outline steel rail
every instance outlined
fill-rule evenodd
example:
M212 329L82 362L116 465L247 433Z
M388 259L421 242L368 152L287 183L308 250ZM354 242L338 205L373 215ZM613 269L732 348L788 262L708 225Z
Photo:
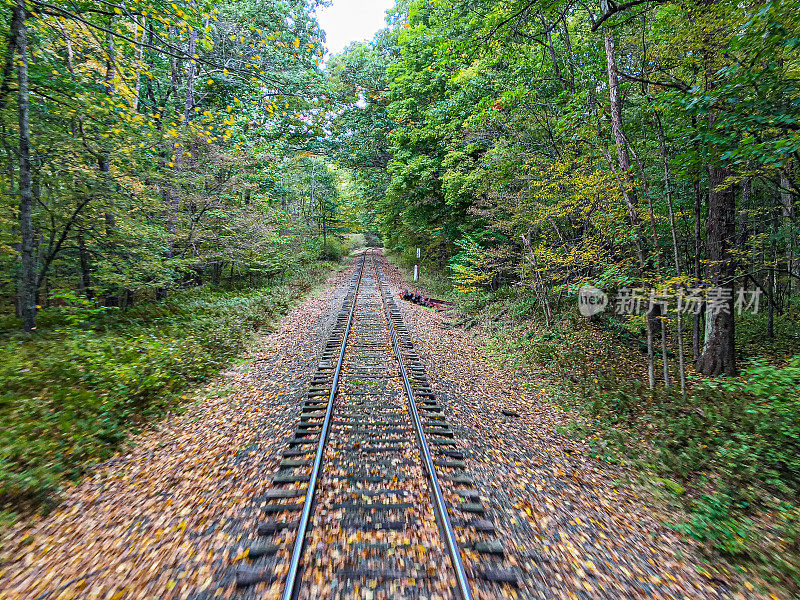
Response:
M447 512L441 488L416 404L415 398L403 360L389 306L386 300L385 292L382 280L382 272L376 265L376 273L391 335L392 343L399 366L417 440L421 454L422 462L429 479L431 491L431 497L440 531L444 538L457 581L457 590L462 600L473 600L472 594L449 516Z
M305 540L313 510L314 498L317 482L322 466L324 453L330 431L334 403L338 391L340 375L344 360L346 347L350 333L368 249L363 255L347 322L329 396L325 415L306 494L290 564L285 580L282 600L295 600L298 591L300 564L305 546Z

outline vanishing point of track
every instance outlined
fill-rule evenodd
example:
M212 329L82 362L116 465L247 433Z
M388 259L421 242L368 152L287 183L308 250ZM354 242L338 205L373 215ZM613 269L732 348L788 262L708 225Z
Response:
M508 564L502 542L497 539L494 525L467 473L464 453L456 449L456 438L430 385L376 256L367 250L360 257L345 299L325 346L302 407L296 431L286 445L273 485L262 498L261 509L266 518L258 525L258 539L248 550L250 565L238 568L236 587L251 598L255 589L270 590L269 596L285 600L370 598L457 599L464 600L512 597L518 574Z

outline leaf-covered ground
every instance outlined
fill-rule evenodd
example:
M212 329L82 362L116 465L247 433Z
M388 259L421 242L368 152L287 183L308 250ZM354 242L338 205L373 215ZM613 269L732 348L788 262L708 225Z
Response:
M244 595L233 588L234 569L241 564L259 518L258 501L276 471L281 448L297 421L300 402L329 324L341 302L349 270L331 279L325 290L290 311L276 332L264 337L240 365L227 371L214 385L204 389L184 414L172 417L134 440L134 444L70 491L61 507L50 515L23 522L7 533L0 555L0 597L10 600L125 599L273 597L258 587ZM715 598L762 598L733 582L716 581L702 574L693 548L679 541L677 535L657 522L643 497L617 481L620 474L598 466L576 443L556 433L567 417L547 403L535 381L492 362L479 337L440 327L446 316L400 302L433 385L448 408L448 418L461 435L460 447L467 455L468 465L523 576L519 597L540 599ZM395 267L383 265L397 287L405 287Z

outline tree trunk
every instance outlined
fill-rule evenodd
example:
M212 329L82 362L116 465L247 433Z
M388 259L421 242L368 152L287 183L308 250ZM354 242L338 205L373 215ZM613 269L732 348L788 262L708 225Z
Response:
M547 40L547 44L556 77L561 83L565 90L568 88L561 71L553 43L551 30L540 13L540 17Z
M88 254L86 250L85 241L82 234L78 236L78 243L80 267L80 276L79 291L85 294L87 298L92 299L93 297L93 293L90 286L90 278L88 258Z
M33 194L30 149L29 98L26 16L25 0L17 0L13 9L12 29L19 57L18 64L18 110L19 132L19 182L20 202L19 213L21 240L21 268L18 303L24 331L29 332L36 330L36 303L37 279L35 265L35 235L33 221Z
M676 276L680 277L682 273L679 255L676 224L672 199L671 178L668 154L662 123L657 111L653 110L653 119L657 134L664 172L665 194L668 209L670 230L672 240L673 254ZM686 390L685 357L683 335L682 310L677 311L677 337L679 360L679 370L681 391L684 395ZM665 383L668 379L667 357L665 352L664 359ZM662 328L662 346L666 348L666 330Z
M793 229L796 214L791 185L788 173L792 171L791 161L785 169L781 170L779 179L780 189L780 200L783 217L790 229ZM786 260L787 266L787 297L791 297L793 282L793 277L796 272L796 260L797 262L795 236L790 235L788 244ZM791 303L787 302L786 306L790 307Z
M573 53L568 27L565 15L566 13L562 11L561 17L561 21L568 58L568 63L570 75L570 89L571 93L575 94L575 71Z
M702 210L700 188L700 174L698 173L694 182L694 234L695 250L694 271L695 281L698 286L702 279L701 261L702 251L702 239L701 224ZM700 340L700 334L702 322L702 316L699 312L694 316L693 331L693 357L696 362L699 359L701 347Z
M768 308L767 335L770 340L774 340L774 301L770 301ZM771 265L768 270L767 292L770 298L772 298L774 291L774 280L775 274L774 269Z
M323 211L322 220L323 245L323 247L326 254L327 254L327 225L326 216L324 212Z
M619 164L618 178L627 207L635 239L635 243L640 266L640 273L643 279L648 268L642 242L638 233L639 226L638 203L636 190L631 177L630 169L631 165L627 145L627 139L624 133L622 118L622 107L619 92L619 80L613 35L608 31L605 36L604 41L607 63L612 131L615 142ZM648 314L645 319L647 332L648 377L650 390L655 387L654 349L653 347L654 329L653 319Z
M655 374L654 351L654 334L653 319L649 313L645 315L646 327L647 350L648 366L648 377L649 389L653 390L655 387Z
M734 282L735 268L731 255L735 232L735 194L732 186L724 181L731 174L729 169L716 165L709 168L709 212L707 224L707 254L708 258L707 277L709 282L719 293L715 301L706 302L706 338L703 350L697 362L697 371L708 376L736 375L736 367L734 324Z
M607 61L607 70L609 82L609 90L612 130L615 141L619 162L620 169L623 180L629 183L630 167L630 160L627 148L627 143L622 124L622 110L619 89L618 69L616 59L614 41L610 32L605 35L605 49Z
M138 16L134 20L136 31L134 38L138 42L136 47L135 58L136 67L135 72L135 76L133 100L133 110L138 112L141 89L141 76L144 53L144 41L145 35L146 17L142 15L140 24ZM141 39L139 39L139 28L141 28Z

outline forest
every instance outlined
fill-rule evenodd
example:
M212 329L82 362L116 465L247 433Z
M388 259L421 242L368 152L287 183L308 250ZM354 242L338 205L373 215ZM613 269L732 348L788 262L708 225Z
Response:
M11 0L4 4L0 114L4 152L0 191L0 499L3 514L45 505L62 484L108 456L129 431L164 413L192 384L209 378L242 351L252 333L321 281L349 252L355 234L364 234L400 264L412 265L420 248L424 287L460 303L453 327L488 329L504 359L545 373L554 402L577 415L572 434L587 438L597 459L637 466L687 515L675 528L707 545L709 554L760 569L775 585L800 594L800 222L800 4L796 1L569 0L399 0L376 37L329 57L316 15L318 0ZM608 304L602 312L582 316L576 300L590 293Z

